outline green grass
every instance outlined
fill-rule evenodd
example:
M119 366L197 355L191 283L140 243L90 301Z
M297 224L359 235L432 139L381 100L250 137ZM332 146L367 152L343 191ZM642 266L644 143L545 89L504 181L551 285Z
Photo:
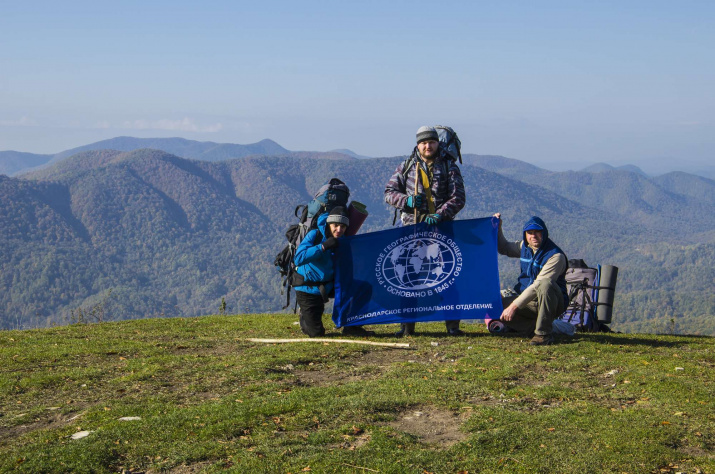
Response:
M446 338L442 323L417 324L418 335L398 342L410 342L410 349L328 343L261 344L246 342L248 337L302 338L294 315L240 315L177 319L151 319L0 333L0 472L349 472L360 473L555 472L578 473L595 472L715 472L714 339L705 337L599 334L577 335L551 347L530 347L525 339L491 337L481 325L465 325L467 337ZM369 341L394 342L395 325L372 327L379 333ZM72 441L71 434L90 430L89 436ZM141 417L136 421L120 421L129 416Z

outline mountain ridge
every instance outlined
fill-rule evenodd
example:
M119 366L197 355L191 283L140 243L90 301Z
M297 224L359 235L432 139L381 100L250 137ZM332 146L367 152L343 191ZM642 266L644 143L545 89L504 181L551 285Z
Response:
M111 290L115 318L123 319L156 315L189 316L213 312L222 297L240 312L279 312L283 302L278 275L271 262L285 242L283 233L294 220L294 206L308 201L315 190L333 175L349 184L352 198L365 203L371 213L361 232L390 228L393 214L383 201L384 184L404 157L356 159L344 155L339 159L318 159L305 152L304 156L253 156L217 162L190 160L157 150L146 149L124 152L113 150L87 151L19 178L0 177L0 274L5 292L0 293L0 327L11 328L14 314L28 325L57 324L68 320L73 311L95 305ZM666 297L672 302L662 306L665 285L641 291L642 281L658 280L664 266L674 266L674 274L685 280L706 279L715 258L699 244L679 250L674 245L683 240L659 227L656 220L639 224L622 219L620 215L589 207L535 183L531 184L466 163L462 168L468 199L459 219L486 217L498 211L503 215L505 236L518 239L522 222L534 213L545 218L555 239L570 257L584 258L589 264L608 263L622 267L618 302L628 314L615 318L626 328L632 318L639 323L674 312L697 319L714 311L706 289L693 284L694 296L687 301ZM501 259L502 281L509 282L515 277L515 262ZM695 265L679 268L681 259L695 259Z
M289 151L271 139L264 139L253 144L243 145L230 143L204 142L177 137L169 138L141 138L122 136L100 141L52 154L38 154L15 151L0 151L0 174L17 175L35 168L56 162L83 151L106 149L113 149L124 151L147 148L159 149L184 158L211 161L220 161L254 155L269 156L293 155L298 156L321 156L331 158L342 156L360 159L371 159L347 149L338 149L325 152L303 151ZM515 173L531 171L536 173L553 172L525 162L497 155L479 155L464 153L465 162L470 161L481 163L479 166L511 176ZM597 172L616 169L646 175L640 168L634 165L625 165L617 167L604 163L598 163L581 170L587 172ZM692 175L712 179L703 174Z
M617 170L626 171L642 175L648 177L649 175L647 174L637 166L633 165L613 166L609 164L601 162L602 163L596 163L580 170L581 172L596 173Z

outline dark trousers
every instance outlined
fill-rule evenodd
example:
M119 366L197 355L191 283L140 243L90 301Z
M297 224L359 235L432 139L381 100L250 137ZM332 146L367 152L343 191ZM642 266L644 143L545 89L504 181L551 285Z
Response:
M325 306L323 298L320 294L311 294L300 291L296 291L296 300L300 308L300 314L299 321L302 332L310 337L322 337L325 333L325 329L323 325L322 318Z
M448 320L450 321L445 321L446 328L447 332L453 329L459 329L460 321L461 320ZM416 323L403 323L402 325L405 327L407 332L410 333L414 333Z

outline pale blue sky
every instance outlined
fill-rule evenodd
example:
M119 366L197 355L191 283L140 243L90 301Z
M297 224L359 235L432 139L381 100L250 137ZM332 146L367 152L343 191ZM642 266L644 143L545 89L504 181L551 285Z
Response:
M118 135L147 137L178 136L204 141L251 143L269 137L290 150L327 150L344 147L368 156L391 156L410 153L416 128L424 124L447 124L457 129L467 153L498 154L557 169L579 168L600 160L616 165L633 163L649 171L712 168L715 140L715 1L497 2L412 2L223 1L23 2L0 0L0 148L49 154Z

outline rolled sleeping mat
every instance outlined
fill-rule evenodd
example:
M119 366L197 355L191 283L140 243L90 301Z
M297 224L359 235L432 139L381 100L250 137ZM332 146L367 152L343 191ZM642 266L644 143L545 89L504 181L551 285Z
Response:
M349 221L349 225L345 233L346 236L356 235L360 228L367 217L368 213L365 204L355 201L351 201L347 210Z
M618 271L618 267L610 265L599 265L600 274L598 290L596 313L599 322L605 324L610 324L612 320L613 307Z
M504 323L497 319L493 319L487 323L487 327L489 332L495 334L508 332L508 328Z

